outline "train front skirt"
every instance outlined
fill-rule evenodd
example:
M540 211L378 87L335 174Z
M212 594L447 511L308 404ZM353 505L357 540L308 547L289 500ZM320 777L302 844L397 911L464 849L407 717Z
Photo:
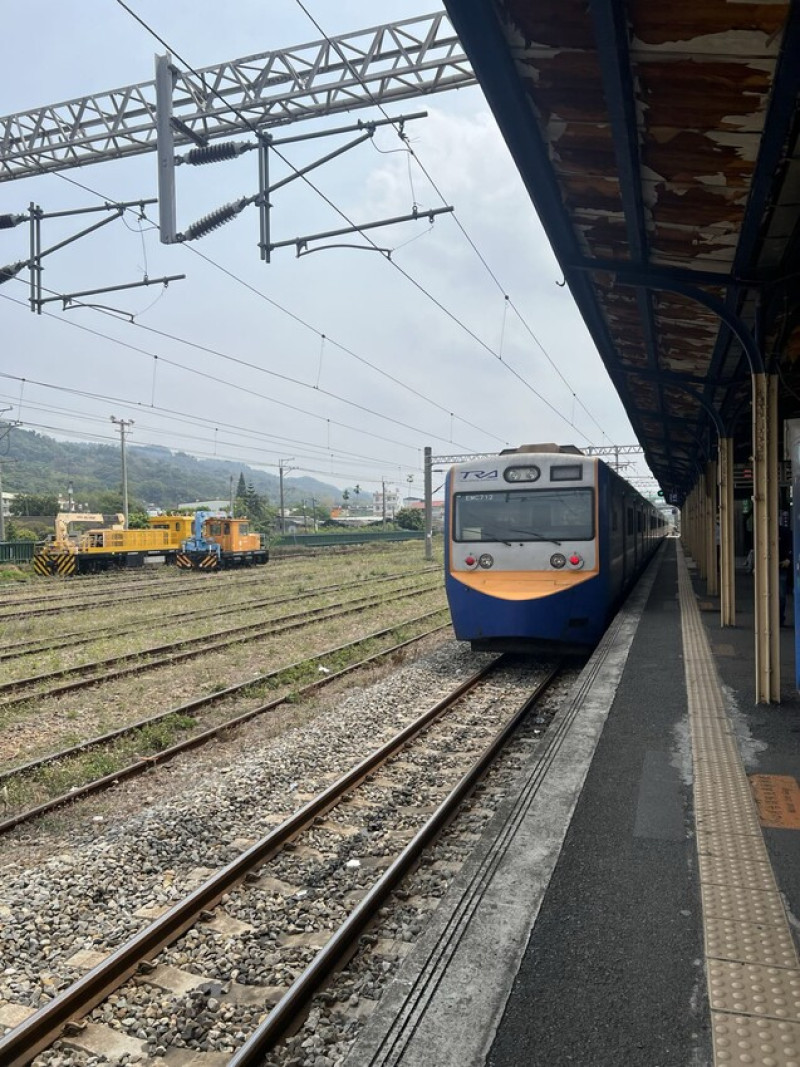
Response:
M520 652L544 650L585 652L598 643L607 623L608 602L601 578L596 576L558 590L553 590L552 583L547 583L547 590L530 597L508 599L480 592L447 574L446 588L455 635L458 640L469 641L476 650Z

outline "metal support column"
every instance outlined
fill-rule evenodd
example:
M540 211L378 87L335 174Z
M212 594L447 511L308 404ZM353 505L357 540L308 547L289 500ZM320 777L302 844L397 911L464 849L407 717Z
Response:
M791 519L793 542L792 549L794 588L793 600L794 606L795 655L795 687L800 692L800 650L798 644L800 637L800 576L798 553L800 546L800 419L791 419L786 422L789 453L791 462L792 480L792 498Z
M728 437L720 437L719 444L718 476L719 498L720 546L720 623L722 627L735 626L736 618L734 540L733 533L734 502L733 497L733 439Z
M705 489L705 476L700 475L696 488L696 508L695 527L696 549L694 556L697 565L699 578L705 582L708 577L708 553L707 549L708 529L708 519L707 496Z
M161 243L170 244L177 242L174 143L172 123L173 69L171 63L171 56L167 54L162 56L156 56L156 119L157 179L159 210L159 231Z
M424 448L424 494L425 548L425 561L432 561L432 450L429 446Z
M753 444L754 568L755 586L754 605L755 627L756 703L780 702L780 673L778 595L778 542L777 533L778 513L777 456L777 377L757 372L752 376Z
M719 521L717 505L717 464L713 461L706 464L705 469L705 500L706 522L706 569L707 579L706 588L708 596L717 596L719 591L718 560L718 547Z

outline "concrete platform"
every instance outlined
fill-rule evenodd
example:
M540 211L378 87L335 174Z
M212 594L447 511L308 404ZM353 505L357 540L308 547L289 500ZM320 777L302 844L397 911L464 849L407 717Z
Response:
M664 547L595 653L566 707L549 729L547 752L536 756L518 792L495 817L472 861L453 884L428 933L416 946L347 1060L347 1067L384 1064L495 1067L582 1065L594 1067L699 1067L712 1064L800 1065L800 967L794 942L800 906L800 701L794 689L793 629L782 631L782 705L754 707L752 578L737 574L738 627L720 630L718 606L687 568L679 541Z

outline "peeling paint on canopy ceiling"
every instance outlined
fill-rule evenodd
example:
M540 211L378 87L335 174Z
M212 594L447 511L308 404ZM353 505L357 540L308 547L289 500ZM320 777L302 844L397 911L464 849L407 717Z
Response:
M597 0L448 0L448 7L600 351L657 477L666 485L675 472L665 468L672 444L695 440L705 420L699 398L670 375L689 376L716 408L746 404L749 386L741 348L720 325L718 315L684 294L626 284L637 271L655 271L696 283L746 316L752 310L753 294L729 287L730 277L756 274L758 241L748 236L749 250L742 245L754 210L759 235L778 196L782 170L768 174L770 193L754 206L760 155L790 14L788 2ZM787 130L778 154L783 159L797 128Z

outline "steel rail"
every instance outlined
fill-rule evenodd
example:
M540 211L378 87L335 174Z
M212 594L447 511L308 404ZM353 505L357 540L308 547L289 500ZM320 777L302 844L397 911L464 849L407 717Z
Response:
M49 766L80 755L99 747L103 747L149 726L154 726L174 716L194 716L197 712L234 696L245 696L248 690L278 680L282 676L373 640L377 640L394 632L430 619L445 612L447 608L441 608L369 634L268 672L253 677L202 697L198 697L127 725L34 760L0 771L0 789L11 780L32 774ZM444 624L420 636L393 647L380 655L397 650L448 625ZM158 761L167 750L163 750L153 757L141 757L146 762ZM327 676L332 680L341 675L337 672ZM7 824L0 822L0 834ZM302 694L304 689L294 691Z
M154 565L139 573L136 578L130 571L115 570L95 573L82 573L66 576L56 589L51 588L47 595L26 597L20 596L4 599L3 606L11 606L53 603L71 605L77 595L89 595L90 591L117 595L121 592L126 593L146 592L146 587L158 584L159 588L199 585L213 578L219 579L222 572L192 571L180 571L175 568L165 578L162 573L170 567L163 566L160 573ZM239 584L255 583L264 577L260 566L254 574L251 568L227 571L228 579ZM281 562L290 557L281 556L274 560L271 555L270 562ZM80 590L75 589L75 584L87 587ZM42 577L37 575L35 581Z
M120 597L118 592L109 590L107 599L100 600L95 597L77 602L68 596L54 598L56 606L28 611L0 612L0 622L19 621L42 616L51 616L64 612L93 610L99 607L135 604L145 600L160 599L170 595L172 591L139 592L132 588L121 590L134 595ZM212 575L207 572L198 572L198 575L187 573L185 579L179 580L178 587L183 586L183 592L188 596L196 596L208 593ZM239 588L264 581L263 572L259 570L256 574L249 574L245 577L232 578L230 584ZM45 597L29 600L19 600L16 604L37 603L54 603L50 598ZM426 573L436 568L429 567L415 573ZM212 573L219 581L220 571ZM166 579L171 584L173 579Z
M299 1016L307 1009L312 998L331 973L347 961L358 938L389 894L418 860L422 852L452 817L459 806L502 749L520 721L541 697L561 670L561 665L555 665L547 674L534 691L495 736L491 742L438 807L429 819L356 906L339 929L319 952L229 1062L228 1067L256 1067L289 1029L296 1028Z
M137 592L136 586L146 586L159 583L161 588L168 583L177 587L194 587L198 590L207 581L212 585L212 579L219 580L224 572L232 584L240 585L255 584L264 579L264 573L259 566L254 574L250 568L211 571L182 571L180 577L160 577L156 574L141 575L137 578L121 579L119 571L76 574L62 577L62 585L68 582L70 588L61 590L56 596L46 595L35 597L18 597L3 601L3 606L45 603L58 603L65 610L73 606L76 593L71 587L73 583L102 585L109 588L100 591L109 593L110 599L102 603L115 603L119 592ZM319 548L308 548L294 552L282 553L279 547L270 549L270 565L322 556L353 554L366 549L383 547L382 543L359 543ZM91 599L77 605L82 610L95 605L96 599ZM0 618L14 618L18 613L8 613ZM80 595L88 595L88 588L81 591ZM146 598L151 595L145 592L141 598Z
M309 624L343 617L354 612L404 599L417 594L432 592L435 586L401 590L388 597L370 597L347 601L288 615L276 620L232 628L228 630L138 651L75 667L17 680L0 685L0 695L31 687L52 678L63 677L100 666L128 662L170 650L183 648L175 653L100 674L77 679L40 691L0 701L0 711L33 700L39 700L181 662L251 640L279 635ZM223 640L210 640L219 637Z
M214 607L213 613L204 607L180 614L180 622L201 618L215 618L225 615L239 613L273 605L293 603L330 592L410 578L406 571L378 578L367 578L349 582L343 582L315 588L313 591L286 597L274 597L241 601L229 608ZM123 627L110 626L87 630L74 631L58 634L58 648L69 647L91 642L103 637L121 635L141 630L145 621L149 623L157 620L147 617ZM14 650L0 653L0 661L18 658L53 648L53 638L38 638L27 642L16 642ZM424 568L415 575L431 573L439 568ZM163 625L174 625L174 620L164 619ZM172 598L175 594L170 591L163 595Z
M149 960L188 929L248 874L273 857L285 844L332 807L345 794L488 675L501 660L495 659L470 676L445 698L438 702L257 842L172 907L28 1018L0 1039L0 1062L6 1067L22 1067L59 1037L67 1023L82 1017L136 972L141 964Z

